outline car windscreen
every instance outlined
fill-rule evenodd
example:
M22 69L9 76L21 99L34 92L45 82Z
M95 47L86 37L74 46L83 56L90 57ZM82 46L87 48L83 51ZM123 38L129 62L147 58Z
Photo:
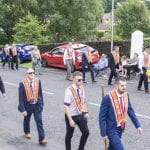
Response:
M87 46L83 46L85 47L73 48L76 50L82 53L85 52L86 48L87 50ZM95 50L93 48L88 46L92 52L93 51Z
M24 48L22 49L29 51L30 51L36 46L34 45L27 45L22 47Z

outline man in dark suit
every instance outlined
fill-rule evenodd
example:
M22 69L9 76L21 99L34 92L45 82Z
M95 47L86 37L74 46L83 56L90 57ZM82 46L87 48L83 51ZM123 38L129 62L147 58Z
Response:
M6 95L4 84L1 77L0 78L0 90L3 96L5 97Z
M109 140L109 146L108 150L124 150L123 144L122 144L121 140L122 132L123 132L125 128L125 124L127 120L127 113L139 133L141 134L142 131L141 126L135 114L130 102L129 96L127 92L125 92L126 88L126 80L122 77L117 77L115 81L115 86L116 86L114 90L110 91L110 93L103 97L102 102L100 107L99 120L100 132L104 142L106 142L108 138Z
M24 125L25 138L30 139L32 138L30 131L30 120L32 113L34 114L34 118L36 123L39 136L39 144L43 145L47 144L47 141L45 139L45 133L43 127L42 119L43 101L43 96L42 92L41 81L35 77L34 72L35 71L31 68L30 67L27 71L27 78L23 80L23 81L19 83L19 104L18 109L22 114L24 117L24 121L23 125Z
M116 79L117 75L116 69L118 68L119 70L119 58L120 60L119 51L119 47L117 46L115 46L113 51L110 53L108 61L108 66L109 66L111 71L108 82L108 85L112 85L111 81L112 83L112 78L115 77Z
M85 73L87 69L89 69L91 74L92 83L97 82L95 80L94 73L94 69L92 64L91 53L89 48L87 47L86 51L83 53L82 54L82 66L83 78L83 82L86 83L85 78Z

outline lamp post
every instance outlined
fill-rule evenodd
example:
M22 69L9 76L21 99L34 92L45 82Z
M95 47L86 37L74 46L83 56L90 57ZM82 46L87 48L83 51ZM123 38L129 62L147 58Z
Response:
M114 0L112 0L112 21L111 34L111 52L113 49L113 43L114 29Z

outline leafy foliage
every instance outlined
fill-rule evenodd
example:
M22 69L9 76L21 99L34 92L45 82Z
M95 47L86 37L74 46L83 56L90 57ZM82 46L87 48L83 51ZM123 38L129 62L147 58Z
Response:
M100 21L103 15L103 13L102 0L47 0L6 0L0 0L0 18L1 20L0 24L0 28L4 32L2 36L6 36L6 41L2 41L3 43L6 42L8 43L13 42L13 37L14 31L12 30L18 21L22 18L29 14L29 13L34 16L38 18L37 19L43 23L48 25L49 27L47 32L51 33L52 39L51 37L52 42L60 42L64 41L69 40L72 38L79 39L85 39L88 35L89 30L95 28L97 24L99 24Z
M135 30L140 30L145 33L149 32L150 26L149 27L150 21L150 17L149 12L146 6L145 7L145 3L140 3L140 1L136 0L128 0L118 7L117 6L116 13L116 25L117 33L123 37L124 38L130 38L132 32L137 31Z
M19 21L15 26L13 29L15 33L13 37L14 37L14 41L17 42L22 42L38 44L40 43L44 43L48 41L48 36L46 36L47 26L47 25L42 24L39 22L38 22L37 18L32 16L32 15L28 14L30 15L28 15L22 19L19 19Z

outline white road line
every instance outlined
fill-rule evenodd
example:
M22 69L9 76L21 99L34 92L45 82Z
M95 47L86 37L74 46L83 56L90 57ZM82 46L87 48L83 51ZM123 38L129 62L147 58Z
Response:
M9 85L11 85L17 87L18 87L18 85L13 83L7 82L3 82ZM50 95L54 95L55 94L47 91L43 91L43 93Z
M136 113L137 116L142 117L148 119L150 119L150 116L148 116ZM98 104L90 102L89 104L95 106L99 107L101 105L99 104Z
M13 83L7 82L3 82L9 85L10 85L18 87L18 85Z
M136 113L137 116L145 118L150 119L150 116L142 115L143 114L138 114Z
M53 95L55 94L50 92L44 91L43 92L43 93L51 95Z

